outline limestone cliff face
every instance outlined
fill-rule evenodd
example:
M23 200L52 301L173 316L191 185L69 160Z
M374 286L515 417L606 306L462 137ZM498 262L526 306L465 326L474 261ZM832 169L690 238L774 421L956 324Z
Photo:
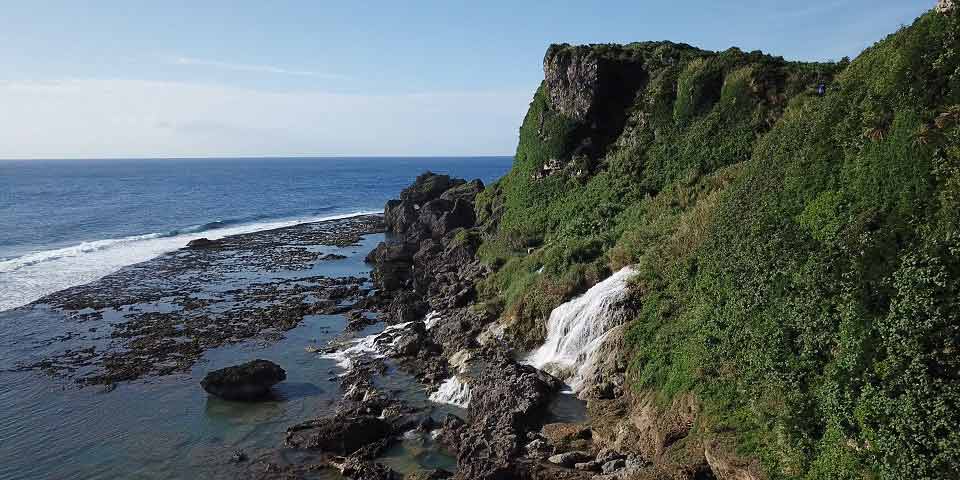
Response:
M645 86L649 78L642 59L621 46L573 46L562 44L549 47L544 59L544 82L551 109L579 124L576 134L580 142L575 153L595 157L603 154L607 146L620 135L624 127L629 106L633 103L637 93Z

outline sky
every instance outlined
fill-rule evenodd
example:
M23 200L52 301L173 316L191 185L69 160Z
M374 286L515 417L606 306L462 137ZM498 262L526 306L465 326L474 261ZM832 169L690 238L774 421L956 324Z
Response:
M519 125L542 75L542 56L551 43L623 43L648 40L673 40L715 51L735 46L801 60L835 60L856 54L934 6L936 0L827 0L800 2L793 0L578 1L329 1L107 0L89 1L1 0L0 27L0 159L362 155L380 156L511 155L515 149Z

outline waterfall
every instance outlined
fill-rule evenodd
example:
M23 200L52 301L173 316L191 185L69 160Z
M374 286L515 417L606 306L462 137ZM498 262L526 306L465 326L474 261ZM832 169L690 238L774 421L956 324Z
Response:
M627 298L628 291L627 282L635 272L631 267L625 267L604 281L599 283L580 296L559 306L552 311L547 323L547 337L543 346L533 352L527 357L526 362L565 380L575 392L579 391L588 373L592 370L595 353L603 343L609 331L620 324L622 320L619 309L620 304Z
M469 385L463 382L455 375L443 382L437 391L430 395L429 399L436 403L442 403L451 404L463 408L467 408L469 404L471 396Z

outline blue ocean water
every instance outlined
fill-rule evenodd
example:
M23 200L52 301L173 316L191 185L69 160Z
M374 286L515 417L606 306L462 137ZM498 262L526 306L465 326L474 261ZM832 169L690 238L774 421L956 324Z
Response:
M301 158L0 161L0 311L16 307L58 290L94 280L123 267L183 246L188 240L201 237L212 238L362 212L381 212L384 204L425 170L471 179L479 178L488 183L505 174L513 159L509 157L437 158Z

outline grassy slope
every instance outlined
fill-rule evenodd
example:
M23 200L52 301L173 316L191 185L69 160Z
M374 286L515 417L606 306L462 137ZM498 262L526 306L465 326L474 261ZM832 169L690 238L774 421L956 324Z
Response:
M672 44L639 44L623 47L646 64L652 80L638 98L624 134L599 163L575 159L564 174L535 180L532 173L551 158L565 158L575 125L549 109L541 87L523 125L514 170L486 191L478 205L482 217L499 221L480 249L484 260L499 268L481 289L488 306L499 310L520 344L533 345L542 337L543 319L552 307L626 263L639 264L642 274L634 286L641 305L627 337L633 351L629 377L636 389L657 390L664 401L692 391L705 407L697 432L735 432L740 453L761 458L772 478L946 478L960 466L960 316L960 106L960 27L956 18L929 14L868 50L848 66L799 64L733 50L718 55ZM839 72L825 99L808 93L819 72L827 76Z

